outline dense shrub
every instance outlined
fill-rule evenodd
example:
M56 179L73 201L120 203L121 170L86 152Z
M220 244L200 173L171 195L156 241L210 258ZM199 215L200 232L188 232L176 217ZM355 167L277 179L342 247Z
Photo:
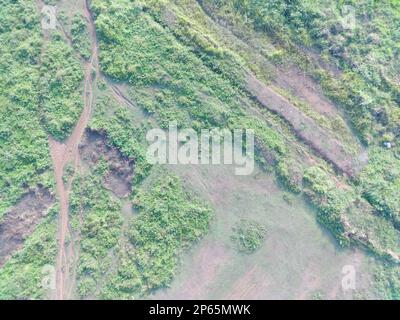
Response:
M208 232L211 215L211 209L204 203L184 190L178 178L172 175L162 175L150 184L147 189L140 190L133 203L139 211L139 215L133 219L129 232L130 243L124 246L120 255L120 264L116 274L109 284L104 296L108 298L137 298L158 288L165 287L169 285L177 271L179 254L182 250L190 246Z
M41 59L41 65L40 70L41 74L40 81L40 106L43 124L46 129L51 135L57 139L62 140L68 137L72 131L83 109L83 101L81 91L81 86L83 78L83 74L81 64L71 48L62 40L55 35L52 41L47 42L44 48L44 53Z
M326 172L320 167L315 166L306 169L303 178L306 195L310 200L318 209L318 220L333 233L341 245L345 246L349 244L349 239L344 235L345 229L343 222L342 217L348 207L349 207L354 196L351 191L338 188Z
M397 228L400 229L400 161L391 150L384 150L383 148L377 147L370 151L370 160L368 166L365 167L360 176L360 184L364 196L378 211L389 219L393 221Z
M76 14L73 18L71 28L72 44L74 49L79 52L82 57L87 60L91 57L91 44L90 37L87 26L88 22L85 17L81 14Z
M51 186L51 178L45 173L50 170L51 166L47 137L40 124L39 95L39 64L42 42L40 34L35 1L18 2L12 1L2 1L0 17L0 130L0 218L7 209L16 202L29 187L34 187L38 182L47 186Z

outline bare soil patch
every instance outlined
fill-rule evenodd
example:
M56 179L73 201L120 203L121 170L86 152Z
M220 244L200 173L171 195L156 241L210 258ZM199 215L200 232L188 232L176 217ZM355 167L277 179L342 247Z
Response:
M238 278L233 284L232 288L228 294L223 298L229 300L258 299L262 299L262 292L268 290L269 281L268 276L257 264L253 266L249 266L245 272L242 277Z
M109 169L104 179L104 183L105 187L114 193L117 197L122 198L126 197L131 193L132 185L132 181L134 174L134 160L124 157L118 149L108 143L106 135L104 133L88 129L87 130L79 149L81 160L85 162L91 167L95 166L102 158L109 164Z
M47 189L46 189L40 187L35 190L33 190L23 196L18 204L11 209L3 218L0 223L0 266L2 266L11 256L14 252L22 248L25 239L32 233L54 203L55 199Z
M338 114L337 107L331 102L321 93L322 91L319 84L311 77L300 70L292 67L287 70L280 70L276 74L277 76L274 82L280 87L288 90L295 96L305 101L316 111L322 115L327 116L334 116Z

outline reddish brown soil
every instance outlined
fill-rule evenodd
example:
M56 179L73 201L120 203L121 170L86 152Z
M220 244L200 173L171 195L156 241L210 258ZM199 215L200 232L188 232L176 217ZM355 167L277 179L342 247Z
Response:
M71 188L72 180L71 180L65 185L63 180L64 168L68 163L73 163L75 170L78 166L79 161L78 146L86 126L89 120L91 107L87 104L73 132L73 133L65 144L57 141L50 137L49 140L50 150L53 162L54 171L57 189L60 205L60 210L59 233L58 237L59 243L59 252L56 265L56 281L57 285L56 296L57 299L64 299L65 295L65 290L64 283L67 276L67 270L69 270L68 263L71 259L67 255L65 248L65 240L68 232L69 220L69 197Z
M89 9L88 0L84 0L84 14L90 23L88 27L92 42L92 55L90 61L83 61L85 70L84 93L83 102L84 106L83 111L74 130L66 142L59 142L50 137L49 138L50 151L53 162L54 171L60 205L60 216L58 236L59 244L59 251L56 263L56 290L54 299L68 299L74 280L70 281L70 270L75 269L70 265L75 261L73 245L66 247L66 237L69 232L69 198L73 177L65 185L63 180L64 168L68 163L72 163L76 172L80 162L78 148L80 142L89 121L94 98L92 89L93 85L92 71L94 67L99 75L99 69L97 57L97 51L98 49L96 35L92 18Z
M335 105L331 102L321 93L322 91L318 83L317 83L309 76L297 69L292 67L287 70L280 70L276 73L276 77L274 83L279 87L283 88L287 90L296 97L301 99L308 103L313 109L322 115L327 116L333 116L338 114L338 111Z
M310 261L303 274L300 285L299 286L300 290L297 291L301 292L294 298L297 300L302 300L309 299L312 295L312 293L318 291L318 290L321 286L321 276L319 271L318 273L318 265L314 262L316 261Z
M122 198L126 197L131 193L132 185L132 179L134 175L134 161L123 156L117 148L108 143L105 135L99 132L91 130L87 130L84 138L79 148L81 159L91 167L94 167L102 157L109 165L109 169L104 179L105 187L112 191L117 197Z
M16 206L6 213L0 223L0 266L2 266L11 256L14 252L22 248L25 239L34 231L36 227L47 213L50 207L54 204L55 200L54 198L47 189L39 188L24 195Z

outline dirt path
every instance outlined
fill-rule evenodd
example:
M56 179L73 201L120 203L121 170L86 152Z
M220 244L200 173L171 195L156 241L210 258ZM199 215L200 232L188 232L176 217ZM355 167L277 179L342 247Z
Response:
M71 235L69 229L69 198L71 190L73 177L65 184L63 180L64 168L69 163L73 164L74 170L76 172L80 162L78 148L90 118L93 102L93 89L94 79L92 79L92 74L93 68L99 70L97 54L98 46L93 21L89 9L87 0L85 0L84 14L89 22L89 31L92 41L92 56L90 61L84 63L85 74L84 87L84 95L83 99L84 107L83 111L71 135L66 142L60 142L49 136L50 151L53 163L56 185L60 203L60 212L58 238L59 244L59 250L56 263L56 290L54 298L60 300L69 298L72 286L72 283L67 283L71 264L75 260L73 255L75 251L72 245L67 251L66 248L66 239L68 235Z

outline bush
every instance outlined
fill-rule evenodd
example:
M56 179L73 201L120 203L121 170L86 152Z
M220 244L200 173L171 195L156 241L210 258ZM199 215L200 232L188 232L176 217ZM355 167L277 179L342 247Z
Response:
M233 229L233 234L231 238L235 245L238 250L249 254L254 252L261 247L266 236L267 230L264 226L259 223L255 221L247 220L242 219L237 223Z

